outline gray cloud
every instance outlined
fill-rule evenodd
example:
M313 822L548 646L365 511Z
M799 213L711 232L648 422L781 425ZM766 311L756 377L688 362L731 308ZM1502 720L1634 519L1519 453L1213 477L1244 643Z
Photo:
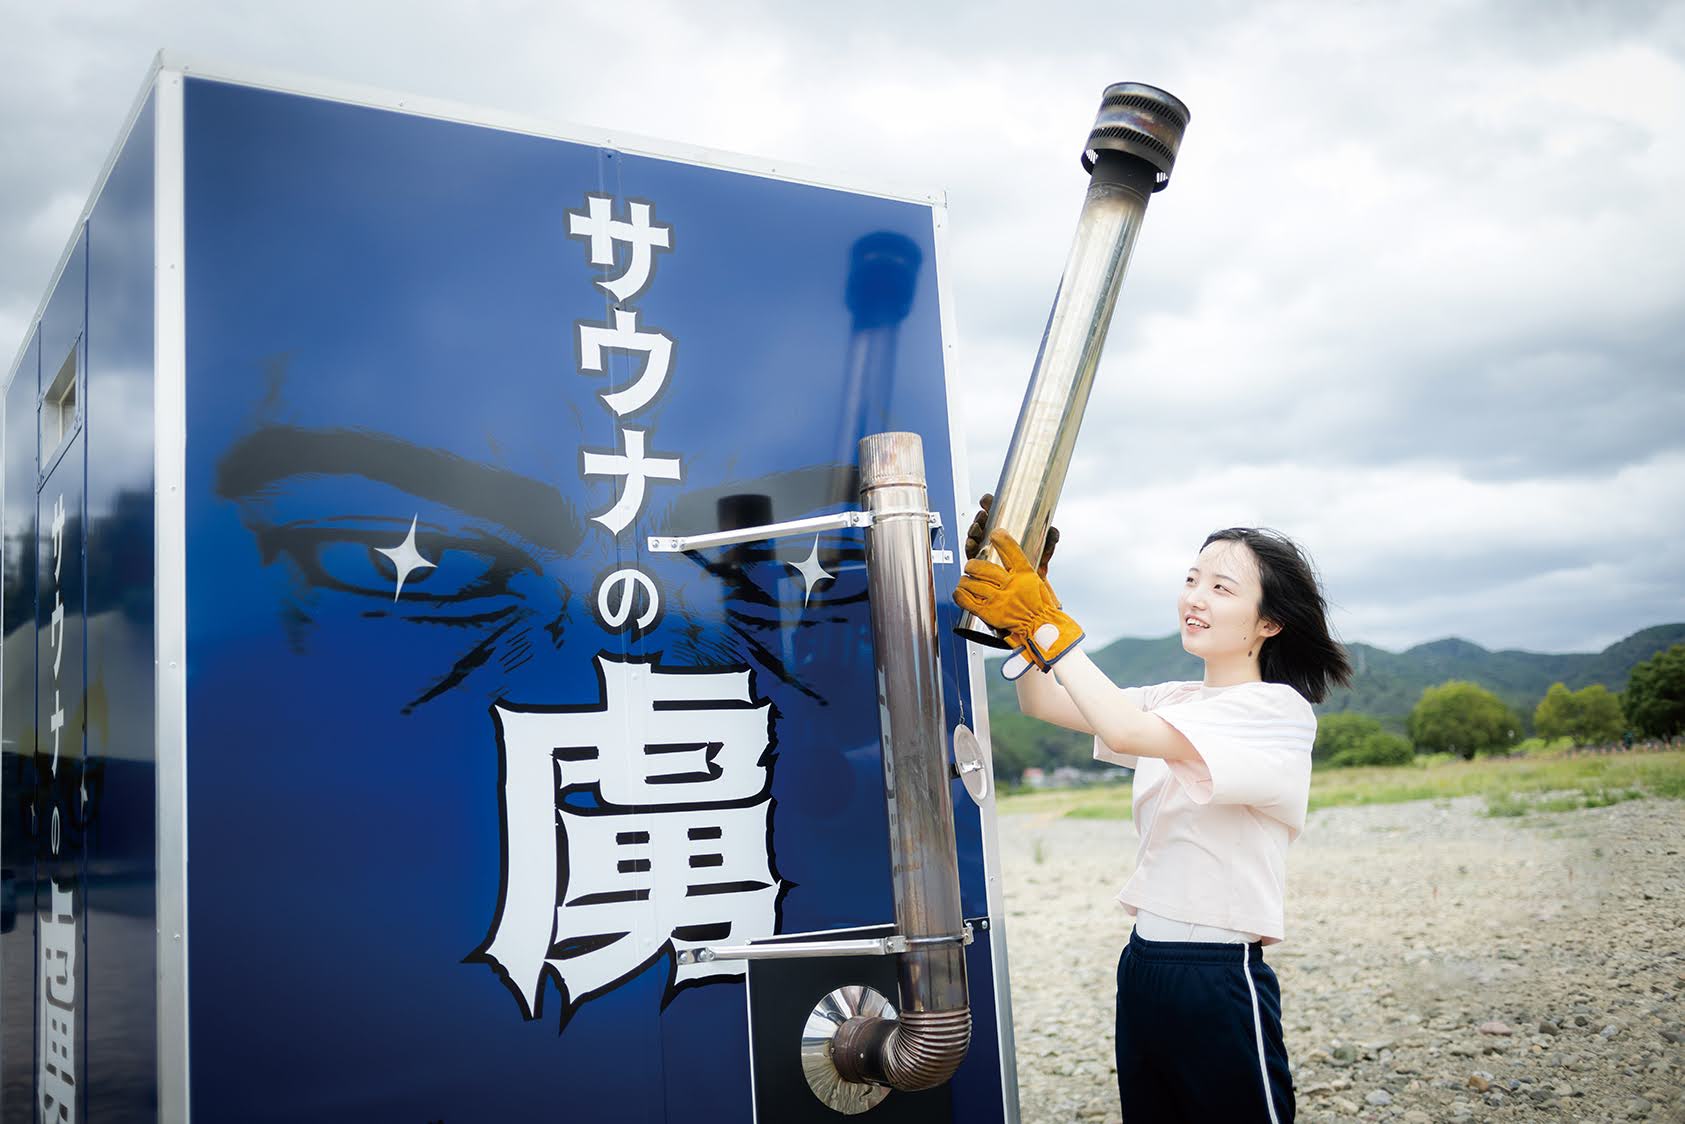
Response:
M1160 83L1189 102L1195 117L1172 188L1152 202L1059 516L1068 536L1055 576L1096 637L1169 631L1163 595L1206 530L1226 523L1273 523L1305 540L1321 562L1346 636L1400 646L1454 632L1483 643L1583 649L1685 612L1666 567L1682 553L1685 286L1685 5L1436 1L1407 7L1210 1L1145 13L1102 2L949 7L872 1L846 6L489 3L419 12L412 5L179 1L105 6L97 19L56 4L15 8L0 49L0 197L12 201L0 237L0 338L18 341L155 46L387 87L947 190L951 228L945 269L958 316L958 371L974 489L993 485L1053 295L1085 184L1076 158L1102 86L1123 77Z

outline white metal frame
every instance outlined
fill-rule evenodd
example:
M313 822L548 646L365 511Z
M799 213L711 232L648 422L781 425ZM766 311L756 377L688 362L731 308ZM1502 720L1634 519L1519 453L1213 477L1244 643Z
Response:
M157 66L194 77L357 105L398 111L411 115L608 148L621 153L650 156L681 163L749 173L770 178L919 203L945 205L945 194L868 177L853 176L794 163L520 114L467 105L449 100L396 93L365 85L315 78L264 68L230 67L171 52L160 52Z
M987 797L979 803L989 929L989 943L996 1009L997 1046L1000 1058L1003 1113L1006 1124L1020 1124L1020 1107L1016 1065L1016 1046L1011 1001L1005 903L996 806L996 788L992 774L992 752L983 657L974 644L961 640L956 643L964 654L972 702L971 725L985 751L985 762L991 773ZM961 405L956 316L947 266L947 209L945 203L933 206L933 229L950 439L956 504L970 505L970 483ZM965 506L954 513L953 526L963 541Z
M185 401L186 332L185 287L185 160L184 75L179 71L161 67L156 73L154 342L155 631L157 867L157 1027L159 1120L184 1122L191 1120L188 966L186 604Z

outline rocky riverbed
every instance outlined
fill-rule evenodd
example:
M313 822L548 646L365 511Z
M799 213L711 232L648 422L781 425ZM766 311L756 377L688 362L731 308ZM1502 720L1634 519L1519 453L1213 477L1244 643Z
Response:
M1285 1028L1301 1121L1685 1121L1685 801L1648 799L1577 811L1489 819L1480 798L1316 811L1291 853L1286 941L1265 951L1282 984ZM1115 963L1129 920L1112 898L1133 863L1136 835L1130 822L1008 814L1000 819L1021 1101L1025 1124L1119 1120L1112 1038Z

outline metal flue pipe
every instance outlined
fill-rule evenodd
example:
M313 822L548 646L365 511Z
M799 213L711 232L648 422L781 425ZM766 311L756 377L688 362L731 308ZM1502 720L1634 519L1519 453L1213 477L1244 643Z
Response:
M856 1016L837 1028L831 1058L843 1079L911 1091L940 1085L951 1077L968 1051L971 1024L962 938L963 928L941 683L927 493L921 438L915 433L881 433L866 437L858 445L862 508L874 516L866 538L866 563L879 702L896 927L911 947L898 955L898 1018Z
M1142 83L1118 83L1107 88L1081 160L1091 179L1075 235L985 527L1006 529L1033 559L1039 557L1064 482L1115 304L1151 193L1166 187L1190 116L1187 107L1170 93ZM993 633L969 614L963 614L954 630L970 638L999 647ZM985 535L984 557L998 561Z

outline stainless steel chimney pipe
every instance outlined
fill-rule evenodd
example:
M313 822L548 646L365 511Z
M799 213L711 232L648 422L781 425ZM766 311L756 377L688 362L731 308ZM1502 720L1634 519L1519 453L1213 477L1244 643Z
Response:
M987 521L987 532L1001 527L1018 540L1031 560L1039 557L1064 482L1115 304L1151 193L1167 186L1189 117L1187 106L1164 90L1138 83L1120 83L1107 87L1081 161L1092 177L1074 238ZM963 614L954 630L970 638L999 647L993 633L969 614ZM999 561L985 539L984 557Z
M858 444L862 507L874 517L865 540L875 667L877 675L896 928L912 947L898 955L899 995L897 1019L855 1016L836 1031L831 1057L843 1079L913 1091L947 1082L968 1051L971 1024L962 938L963 928L939 660L936 607L922 441L916 432L869 435Z

